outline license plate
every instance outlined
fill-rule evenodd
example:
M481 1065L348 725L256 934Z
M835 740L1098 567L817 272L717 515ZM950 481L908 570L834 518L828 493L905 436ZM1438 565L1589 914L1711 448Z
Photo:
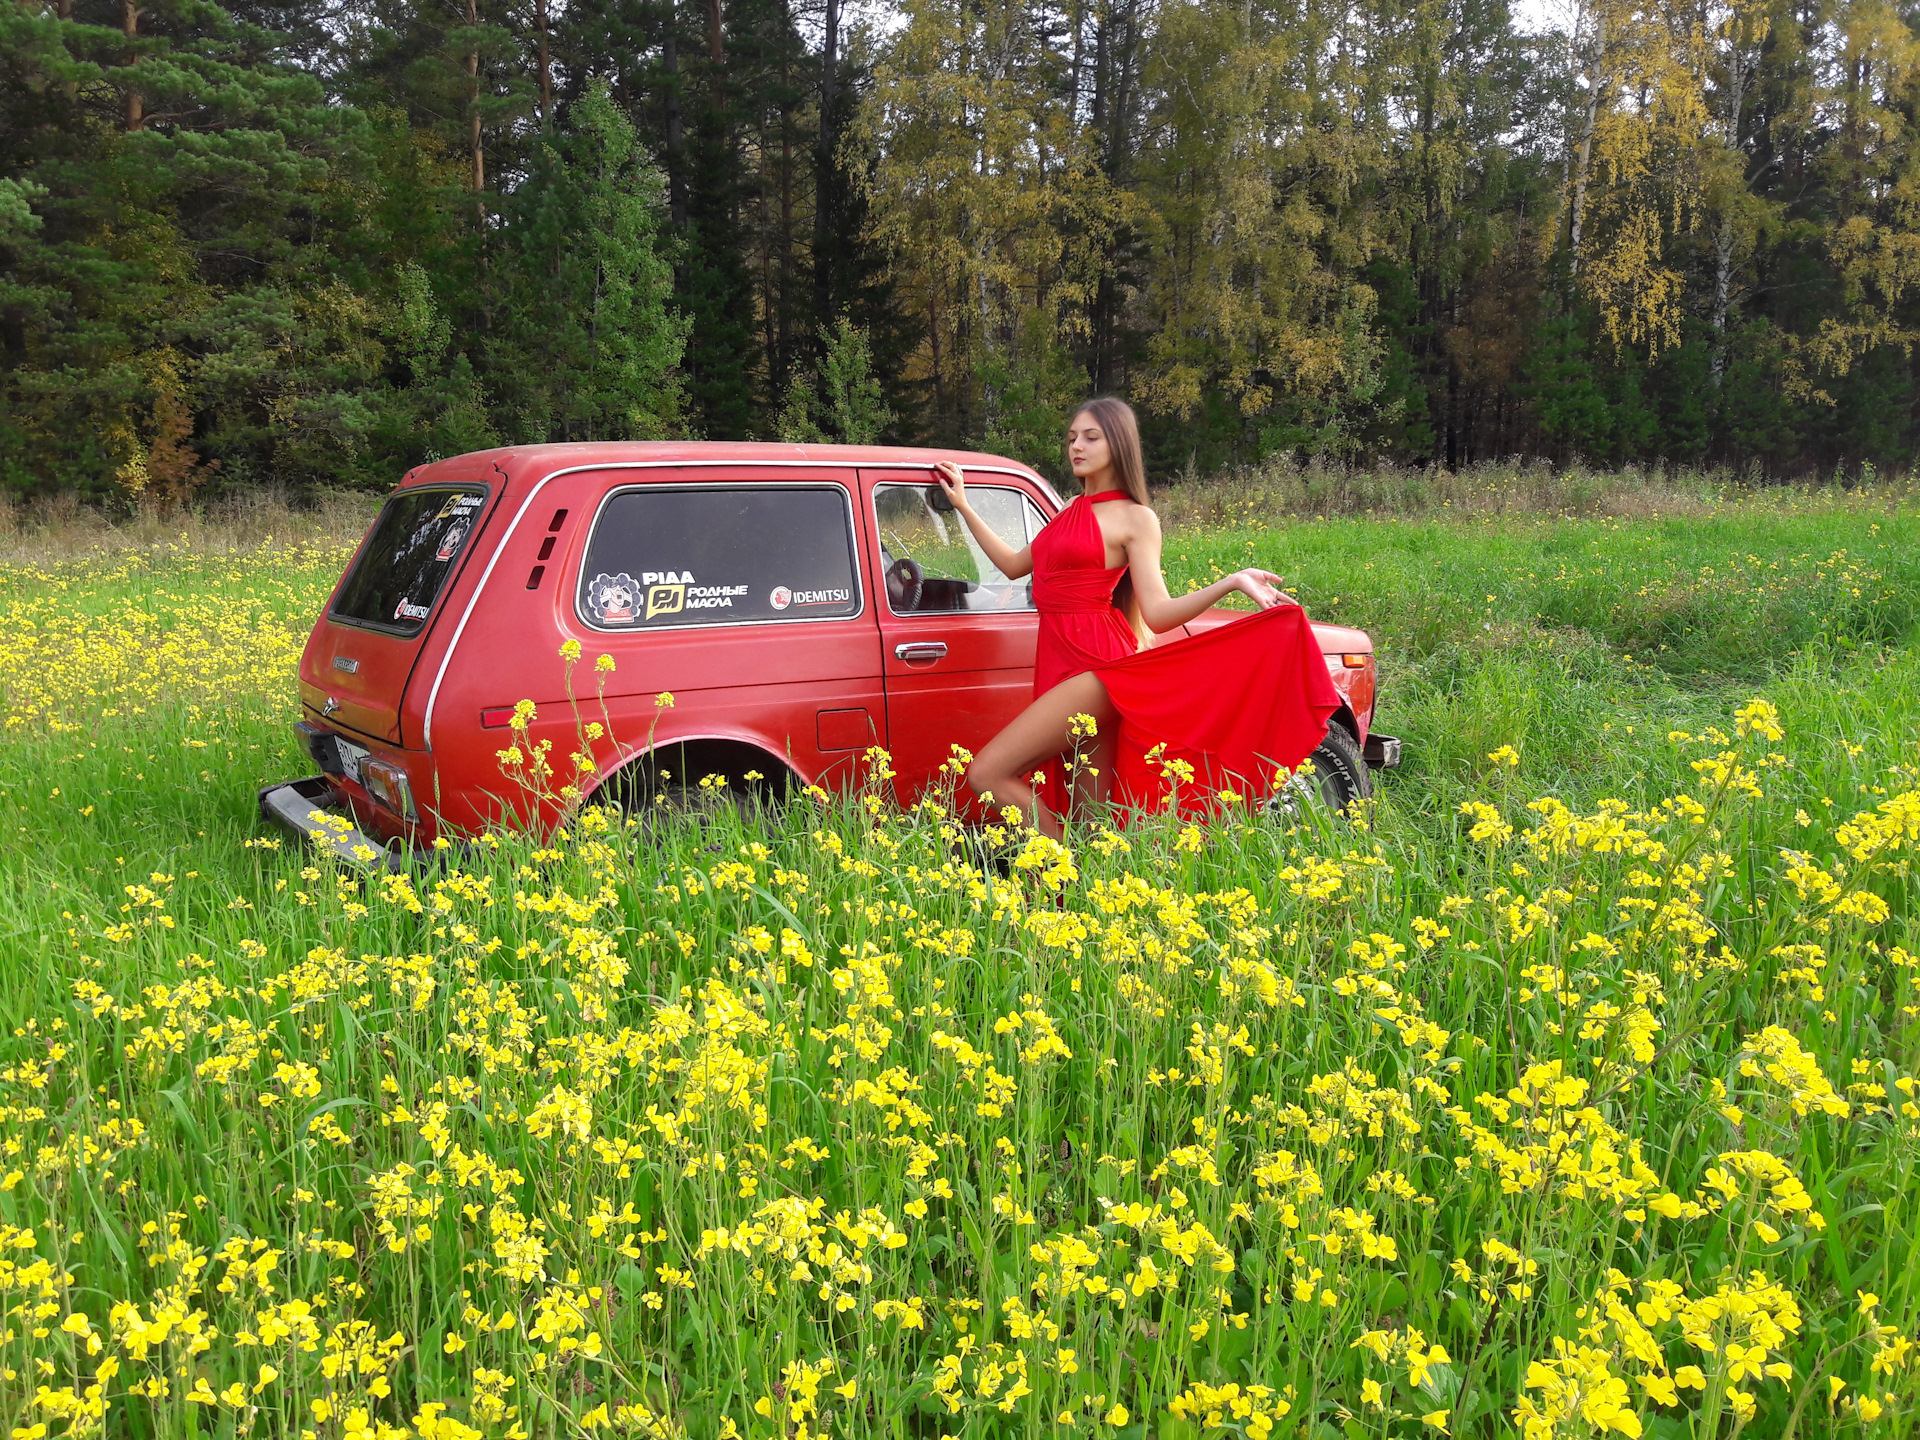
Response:
M361 764L370 752L343 739L335 738L336 749L345 775L356 782L364 785L361 774Z

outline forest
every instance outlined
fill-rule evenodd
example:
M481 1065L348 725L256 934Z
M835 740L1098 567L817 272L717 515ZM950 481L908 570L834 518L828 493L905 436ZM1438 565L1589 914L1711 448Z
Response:
M1869 474L1914 460L1920 265L1920 45L1904 11L1885 0L1584 0L1522 24L1501 0L914 0L882 10L823 0L0 0L0 492L175 502L243 488L383 487L418 461L498 444L675 436L954 443L1018 456L1057 473L1063 413L1089 392L1122 394L1141 411L1156 480L1296 457L1455 468L1502 457L1715 467L1752 479Z

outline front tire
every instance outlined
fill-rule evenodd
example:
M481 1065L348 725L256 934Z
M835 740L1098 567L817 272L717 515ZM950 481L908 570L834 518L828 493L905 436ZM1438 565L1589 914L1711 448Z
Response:
M1342 725L1332 724L1320 745L1310 755L1312 770L1289 779L1269 806L1284 818L1296 818L1305 810L1320 809L1334 815L1348 815L1356 804L1373 798L1373 782L1359 743Z

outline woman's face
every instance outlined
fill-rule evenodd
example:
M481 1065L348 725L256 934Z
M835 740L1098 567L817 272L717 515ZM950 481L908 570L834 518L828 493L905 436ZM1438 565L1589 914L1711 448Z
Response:
M1067 432L1067 450L1071 468L1076 478L1083 481L1110 470L1112 458L1107 438L1090 412L1082 412L1074 417Z

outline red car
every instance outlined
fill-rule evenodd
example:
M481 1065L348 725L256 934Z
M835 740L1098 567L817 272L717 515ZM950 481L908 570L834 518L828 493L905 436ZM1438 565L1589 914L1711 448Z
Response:
M517 701L536 704L521 752L548 740L554 787L576 780L589 797L644 801L717 774L733 789L846 785L862 773L869 746L889 750L902 804L934 782L954 743L976 750L1029 702L1036 627L1029 586L994 569L931 480L936 461L958 462L981 514L1007 539L1030 538L1063 503L1028 467L994 456L940 450L771 444L607 443L518 447L466 455L413 469L386 503L315 625L300 663L301 734L321 773L261 791L262 814L343 849L466 834L509 819L551 825L562 811L502 769ZM1354 629L1314 626L1343 704L1316 756L1322 794L1336 807L1371 791L1368 769L1397 762L1399 742L1370 734L1377 676L1370 637ZM592 773L573 769L583 723L606 725ZM1222 612L1201 618L1187 632L1229 620Z

